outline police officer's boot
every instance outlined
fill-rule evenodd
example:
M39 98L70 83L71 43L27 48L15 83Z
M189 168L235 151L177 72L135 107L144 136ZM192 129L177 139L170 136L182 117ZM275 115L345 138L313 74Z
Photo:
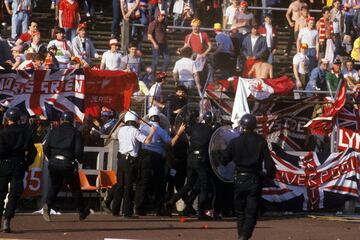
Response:
M83 221L89 216L91 212L90 213L90 209L86 208L86 209L80 211L79 214L79 221Z
M51 221L50 212L49 206L45 203L43 206L43 213L42 215L44 220L48 222L49 222Z
M6 233L10 233L11 232L10 225L10 219L3 217L2 222L2 231Z

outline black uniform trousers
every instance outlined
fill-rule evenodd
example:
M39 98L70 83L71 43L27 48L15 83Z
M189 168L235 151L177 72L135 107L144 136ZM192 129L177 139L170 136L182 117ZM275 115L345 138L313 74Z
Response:
M142 158L139 165L139 175L138 182L136 186L136 193L135 198L136 208L139 213L145 211L146 197L151 186L154 194L155 204L155 210L159 210L164 202L165 192L165 162L163 156L160 154L152 151L146 150L142 150L141 154Z
M9 191L8 201L6 205L4 216L6 219L10 219L14 217L17 203L20 198L23 191L23 180L25 172L25 168L24 164L18 161L8 160L1 160L0 163L0 217L3 213L4 207L4 202L7 194ZM10 193L8 188L10 182Z
M250 238L257 222L259 206L261 197L261 181L259 175L255 174L251 174L249 175L236 175L234 182L234 205L237 219L237 223L238 235L246 239Z
M181 189L172 197L171 202L175 203L186 194L193 189L196 183L200 184L199 185L198 205L200 214L203 214L204 212L207 199L207 194L209 186L209 175L210 169L208 165L204 160L204 156L198 154L190 153L188 158L187 177L187 181L183 188Z
M133 157L124 155L125 154L118 153L118 167L116 175L117 179L117 184L115 185L115 189L114 200L112 208L113 214L117 215L119 213L121 204L121 199L123 199L123 207L122 212L125 216L129 216L133 214L134 202L133 204L134 199L134 195L135 191L134 186L136 182L138 174L138 159Z
M85 208L80 185L80 181L78 172L77 167L66 164L59 163L55 164L50 160L48 168L51 181L51 186L49 190L46 202L50 210L53 206L56 200L57 195L61 189L64 183L68 184L69 187L72 194L73 199L75 200L75 204L80 214L85 211Z

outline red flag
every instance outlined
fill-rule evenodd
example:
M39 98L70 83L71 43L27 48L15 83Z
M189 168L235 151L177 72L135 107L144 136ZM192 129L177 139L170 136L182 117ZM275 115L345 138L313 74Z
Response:
M129 109L131 97L134 92L138 91L138 81L135 73L131 73L120 71L98 70L84 69L85 71L86 86L85 89L85 115L91 114L91 115L96 117L100 116L100 109L104 106L113 110L120 112L124 110Z
M323 107L323 113L319 116L309 121L309 122L304 126L309 128L312 134L322 135L323 136L331 132L333 127L335 118L334 117L338 114L345 104L346 100L346 81L342 79L342 84L333 103L329 102L324 104Z

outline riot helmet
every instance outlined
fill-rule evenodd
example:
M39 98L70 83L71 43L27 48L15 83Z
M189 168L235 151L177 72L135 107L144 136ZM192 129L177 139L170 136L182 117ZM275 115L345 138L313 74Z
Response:
M240 121L240 124L243 129L251 131L255 129L257 124L256 117L254 115L250 114L246 114L243 116L242 117Z
M214 112L208 111L203 115L203 121L207 124L212 124L215 120L215 115L212 113Z
M15 107L12 107L8 109L5 114L5 118L13 122L18 122L20 120L21 112L19 108Z
M126 113L124 117L124 121L126 122L131 121L135 121L135 123L138 119L137 114L134 112L130 110L127 112Z
M73 123L74 121L74 116L73 112L68 111L64 111L66 112L63 112L61 117L61 121L66 122Z
M153 106L149 109L149 112L148 113L150 121L155 122L160 122L160 111L157 107Z

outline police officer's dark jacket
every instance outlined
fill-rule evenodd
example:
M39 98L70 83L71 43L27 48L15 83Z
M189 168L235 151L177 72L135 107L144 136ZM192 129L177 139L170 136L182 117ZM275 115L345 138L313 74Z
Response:
M190 138L190 144L189 151L200 151L206 153L208 152L208 147L211 137L213 130L212 126L209 125L204 123L196 123L187 128L186 132L187 134Z
M62 156L66 158L65 161L70 162L74 161L75 159L82 164L84 147L83 140L81 133L74 127L70 123L64 122L59 127L52 130L45 141L44 148L44 153L50 161Z
M262 164L265 160L265 169L268 170L268 176L273 177L275 169L271 158L266 140L261 136L254 132L243 132L240 136L235 138L231 140L225 151L223 155L222 162L225 165L232 161L236 164L236 171L242 173L253 173L260 174L262 170Z
M37 152L32 139L32 131L27 127L22 126L15 124L3 128L0 132L0 161L5 160L24 163L26 167L30 166L34 162Z

